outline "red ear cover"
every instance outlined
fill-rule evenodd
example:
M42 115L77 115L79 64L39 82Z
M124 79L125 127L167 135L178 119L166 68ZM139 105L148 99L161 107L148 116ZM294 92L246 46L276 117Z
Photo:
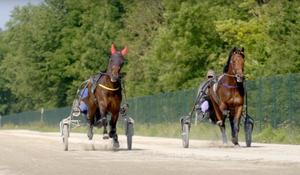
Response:
M127 51L127 47L125 47L122 51L122 56L124 57Z
M111 54L113 55L116 51L116 50L113 44L111 46Z

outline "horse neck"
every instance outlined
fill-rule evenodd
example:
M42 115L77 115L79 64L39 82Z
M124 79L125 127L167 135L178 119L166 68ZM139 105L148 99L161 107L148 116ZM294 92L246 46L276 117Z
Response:
M231 70L232 69L229 69L227 75L230 75L228 76L224 76L223 80L221 81L224 83L230 86L238 86L238 88L233 88L237 90L239 94L243 97L244 95L244 88L242 84L238 83L236 77L233 76L235 76Z
M223 79L224 83L225 83L231 86L236 86L237 84L237 80L235 76L234 78L235 74L234 75L233 71L231 67L229 67L227 74L228 75L230 76L225 76L224 81Z
M106 75L104 75L102 81L100 79L100 83L110 88L117 88L119 85L119 81L113 82L112 83L109 75L109 73L110 72L106 71Z

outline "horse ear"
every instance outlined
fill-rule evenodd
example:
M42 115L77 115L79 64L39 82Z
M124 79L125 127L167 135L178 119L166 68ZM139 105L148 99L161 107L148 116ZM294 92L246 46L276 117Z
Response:
M241 52L244 53L244 47L242 47Z
M125 47L122 51L122 55L124 58L124 54L125 55L127 51L127 47Z
M234 49L231 51L235 54L237 50L235 46Z
M111 46L111 54L113 55L116 51L116 50L113 44Z

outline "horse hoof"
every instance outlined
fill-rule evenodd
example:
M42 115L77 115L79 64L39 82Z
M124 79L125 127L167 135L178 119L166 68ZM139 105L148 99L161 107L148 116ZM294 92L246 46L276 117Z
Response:
M109 135L106 133L107 134L103 134L103 139L109 139Z
M109 137L112 138L113 138L114 134L113 135L110 131L109 133Z
M237 143L237 142L236 138L233 138L231 139L232 143L236 145Z
M93 135L93 133L87 133L87 135L90 141L91 139L92 141Z
M115 148L119 148L120 146L118 140L115 140L113 144L114 149Z

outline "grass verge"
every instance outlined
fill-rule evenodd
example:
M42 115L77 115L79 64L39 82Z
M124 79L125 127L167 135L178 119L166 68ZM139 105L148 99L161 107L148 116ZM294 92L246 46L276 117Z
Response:
M259 128L255 125L252 136L252 142L265 143L290 144L300 145L300 130L297 126L291 131L289 131L288 126L281 126L280 128L274 129L271 125L263 126L262 133L259 133ZM181 138L180 127L180 123L147 124L143 124L135 123L134 135L158 137ZM203 122L205 123L199 123L196 125L192 124L190 131L190 139L203 140L222 140L221 132L218 126L213 124ZM4 125L0 129L4 130L11 129L23 129L44 132L59 132L60 130L59 126L50 126L45 123L36 121L38 122L33 122L28 125L24 125L20 126L9 123ZM85 126L79 126L70 132L87 133L89 127ZM241 125L239 135L239 141L245 141L245 135L243 127ZM118 130L118 134L123 134L125 133L123 124L119 122L117 130ZM229 142L231 139L231 135L230 126L227 124L226 134ZM102 134L103 128L99 129L95 129L94 132L96 134Z

